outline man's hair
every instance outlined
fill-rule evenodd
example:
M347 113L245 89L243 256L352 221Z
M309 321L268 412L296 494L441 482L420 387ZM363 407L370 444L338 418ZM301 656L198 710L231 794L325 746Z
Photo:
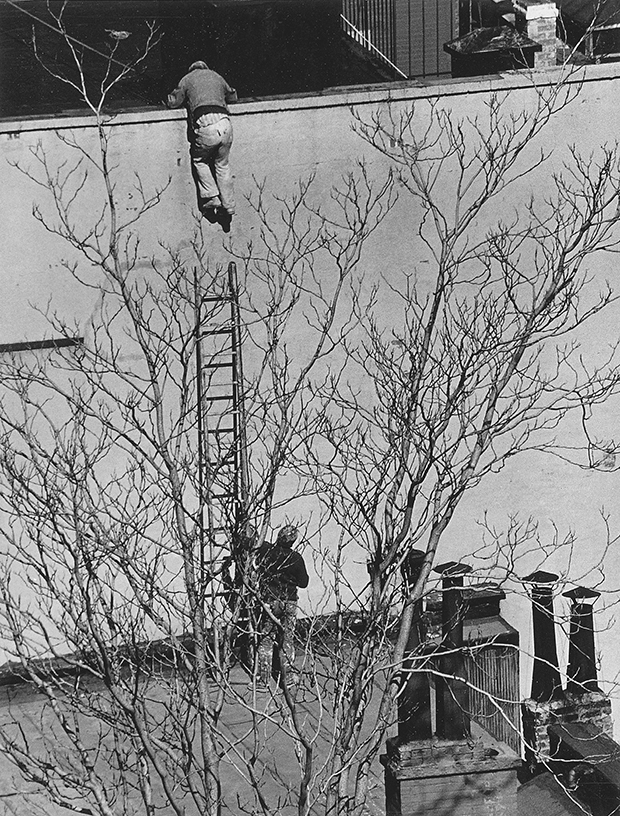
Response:
M194 61L189 67L188 72L199 69L209 69L209 67L206 62L202 61Z
M298 535L298 530L296 526L292 525L284 525L279 531L277 537L277 543L284 546L292 546Z

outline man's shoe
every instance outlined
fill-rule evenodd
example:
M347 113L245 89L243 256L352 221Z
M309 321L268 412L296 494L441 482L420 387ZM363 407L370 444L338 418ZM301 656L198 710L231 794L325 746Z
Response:
M215 207L206 207L202 209L202 215L209 223L214 224L218 222L219 214L219 210Z
M199 204L201 212L203 212L207 209L216 209L222 206L219 196L214 196L209 198L201 199Z
M218 219L218 213L221 206L221 202L218 196L201 200L200 205L200 209L203 216L211 223L216 223Z
M222 208L223 209L218 210L218 215L217 219L220 224L224 233L230 233L232 218L232 214Z

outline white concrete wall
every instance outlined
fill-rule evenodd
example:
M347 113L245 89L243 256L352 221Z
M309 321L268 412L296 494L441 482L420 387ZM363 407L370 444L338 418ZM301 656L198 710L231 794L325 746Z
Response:
M244 198L253 190L252 175L280 195L288 195L298 179L316 171L316 198L327 197L335 178L350 168L357 157L365 156L375 174L385 172L388 163L377 153L368 148L353 130L351 108L365 116L390 101L396 109L406 109L414 102L434 98L458 114L473 115L483 109L491 91L510 92L510 103L517 112L533 100L533 85L556 81L557 74L528 76L520 73L471 81L455 81L432 87L413 83L342 91L321 96L288 98L241 103L233 107L235 138L232 157L239 203L229 238L203 221L202 229L214 262L227 263L230 245L240 247L256 236L258 227ZM0 222L3 226L1 276L4 294L0 302L0 344L45 336L45 319L33 313L28 303L44 304L49 302L85 322L96 309L96 295L78 290L59 263L67 247L32 218L33 201L47 207L39 189L13 166L34 166L31 152L39 142L53 165L61 160L66 150L59 136L75 138L86 152L94 150L96 135L92 118L85 117L0 122L0 140L4 160L0 163ZM540 520L543 541L552 542L555 521L562 535L573 528L577 541L570 570L572 579L592 583L588 570L596 565L606 532L598 511L604 506L609 512L612 529L620 532L620 513L617 500L620 478L615 472L573 469L560 460L531 454L508 466L465 500L447 535L440 560L466 557L482 540L478 521L486 512L490 522L502 528L510 512ZM151 254L161 255L158 240L178 246L189 241L196 211L186 145L184 113L159 110L119 114L110 124L112 155L124 172L128 186L136 172L146 187L172 182L160 206L145 216L140 228L142 262L146 265ZM544 174L558 167L568 145L575 141L582 150L615 139L620 131L620 110L615 102L620 90L620 73L616 65L588 67L579 96L545 129L543 139L551 155L544 167L526 182L535 188L544 185ZM396 277L420 251L415 242L416 212L403 202L393 212L367 248L365 259L371 281L378 270ZM600 634L605 676L613 680L620 669L612 607L598 622L612 627ZM588 353L617 340L617 310L596 324L596 334L582 337ZM620 553L615 544L607 554L604 566L609 589L620 587ZM617 403L602 411L597 425L601 436L617 434ZM517 597L508 604L513 621L526 633L529 619L527 604ZM592 270L596 276L614 278L616 265L612 262ZM552 556L547 568L565 569L562 553L556 564ZM512 198L505 205L518 207L521 202Z

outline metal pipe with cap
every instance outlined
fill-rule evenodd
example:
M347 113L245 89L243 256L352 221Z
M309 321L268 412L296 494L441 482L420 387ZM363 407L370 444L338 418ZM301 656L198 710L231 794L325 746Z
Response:
M567 675L567 691L573 694L582 694L592 691L598 691L593 618L593 604L600 595L597 591L579 586L562 594L571 600L571 612L569 638L569 655Z
M562 688L558 662L553 601L553 587L559 577L555 574L539 570L523 578L522 582L531 584L532 613L534 642L534 658L532 678L531 698L539 702L545 702L562 697Z
M465 663L463 651L463 633L464 607L463 588L464 576L473 570L471 566L455 562L449 562L436 567L434 571L442 575L442 654L440 660L440 673L447 676L437 678L437 735L443 739L459 740L466 739L470 733L469 694L465 678Z
M427 739L432 736L431 719L430 686L427 672L416 670L416 665L422 658L422 648L427 639L422 612L422 599L414 602L413 616L406 648L405 659L403 665L403 683L399 691L398 704L398 736L401 743ZM415 549L409 552L402 565L402 572L406 597L412 593L421 571L426 553Z

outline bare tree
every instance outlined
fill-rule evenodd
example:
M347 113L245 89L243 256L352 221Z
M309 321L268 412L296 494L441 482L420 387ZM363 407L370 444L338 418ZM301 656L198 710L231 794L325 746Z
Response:
M166 182L149 191L136 179L131 208L119 183L123 157L114 153L105 106L108 93L125 70L109 74L94 98L61 11L54 19L73 56L75 74L60 76L82 94L96 120L97 152L60 133L68 158L56 167L40 145L23 171L49 196L33 210L42 227L65 241L72 254L64 265L81 286L95 288L100 308L86 330L45 309L58 348L44 353L6 355L1 362L0 504L6 553L1 589L3 627L21 671L46 703L37 743L17 716L0 734L2 749L30 779L61 806L92 814L217 813L226 808L266 813L287 809L357 816L368 808L372 765L393 720L415 603L424 595L438 547L463 498L517 454L533 449L577 457L557 442L569 412L587 413L619 388L615 345L604 362L588 368L576 343L580 328L615 301L614 291L590 279L591 259L617 247L618 155L604 146L586 157L571 149L562 171L552 171L540 137L573 95L571 83L531 91L531 107L515 114L509 95L494 95L477 118L457 117L438 102L423 102L410 110L388 107L356 127L387 170L383 178L362 162L336 184L329 202L313 203L313 178L302 181L293 193L274 196L260 183L250 201L261 237L250 247L228 247L240 270L239 319L244 350L242 450L248 463L243 492L220 502L222 529L216 539L205 519L214 509L214 493L230 487L230 437L210 449L206 462L199 382L205 384L197 351L213 360L220 350L203 346L203 327L219 321L230 298L223 270L213 265L199 224L187 249L164 247L165 260L139 269L140 220L166 196ZM283 672L281 693L257 694L251 657L239 670L237 637L270 612L256 590L254 554L269 534L274 516L293 515L320 501L323 508L307 525L329 615L309 615L300 633L297 684ZM408 270L363 279L361 263L363 247L395 205L410 207L415 256ZM513 574L519 549L536 539L515 529L499 538L490 561L502 578ZM412 593L403 598L401 567L414 547L427 553ZM284 776L268 759L276 739L298 756L295 771ZM232 772L244 781L249 796L232 803L221 777ZM79 214L82 201L98 189L99 208L88 223ZM355 558L367 562L367 582L350 568ZM235 730L234 709L246 715L241 731Z
M561 169L552 170L541 134L579 89L570 84L531 91L531 109L514 111L510 92L490 96L481 115L459 118L439 101L420 102L407 111L391 106L356 124L362 139L388 159L412 214L411 233L417 237L412 265L401 274L379 273L370 294L353 302L358 334L346 340L347 368L318 390L323 400L319 436L304 452L309 480L320 483L329 516L342 528L343 547L361 544L366 554L370 582L361 610L362 632L345 665L337 654L339 692L341 728L332 744L331 811L361 813L368 793L369 770L394 715L398 673L388 674L381 685L376 678L402 666L415 602L422 597L442 538L465 494L491 479L509 459L530 450L554 454L586 467L598 444L585 428L583 439L569 445L562 437L570 412L584 417L619 389L618 341L609 337L608 353L589 363L578 342L581 329L618 299L611 283L594 279L593 264L600 255L617 250L619 158L616 147L596 146L586 155L569 146ZM386 641L390 613L401 586L400 568L413 547L426 553L419 580L406 600L391 643ZM517 535L510 548L490 560L499 578L513 577L517 547L533 544L534 535ZM381 687L379 709L361 754L359 736L371 694Z
M163 247L164 259L142 270L140 221L164 199L169 180L149 191L138 176L128 190L121 153L112 141L106 104L110 94L157 42L152 27L133 65L116 65L118 40L113 40L103 80L92 86L85 72L82 47L66 29L64 4L51 16L72 58L71 72L41 64L82 96L95 120L96 146L58 131L66 156L56 165L40 143L32 148L30 164L16 167L47 194L32 210L43 229L64 241L70 254L61 264L79 286L95 291L99 309L85 327L48 307L44 310L55 344L39 354L20 351L4 354L0 455L5 570L1 584L3 629L20 672L42 697L43 713L34 738L17 711L0 736L2 748L26 778L45 790L56 804L82 813L219 813L226 802L221 775L222 758L245 779L261 813L271 811L257 762L274 730L300 749L301 780L287 780L275 801L307 813L319 728L306 729L285 676L283 704L257 701L254 683L240 689L232 672L241 616L258 607L258 617L269 612L257 595L252 554L267 537L274 512L304 493L290 463L306 436L312 433L310 376L341 344L351 325L338 306L356 288L353 279L364 243L390 209L392 177L375 186L362 165L333 189L331 222L325 223L311 204L312 178L281 202L283 231L266 231L244 267L242 329L248 349L244 401L243 445L251 453L244 495L235 494L229 456L240 440L229 437L206 448L223 428L204 429L204 390L217 385L204 373L224 350L207 344L208 326L224 326L231 297L223 270L210 263L201 226L196 224L188 250ZM250 714L251 729L240 738L224 716L235 704ZM293 358L288 348L304 321L311 336L302 353ZM217 536L205 519L213 510L214 493L229 490L234 496L221 499ZM267 195L259 186L255 200L256 212L264 215ZM92 219L81 218L87 201ZM233 587L227 570L236 567Z

